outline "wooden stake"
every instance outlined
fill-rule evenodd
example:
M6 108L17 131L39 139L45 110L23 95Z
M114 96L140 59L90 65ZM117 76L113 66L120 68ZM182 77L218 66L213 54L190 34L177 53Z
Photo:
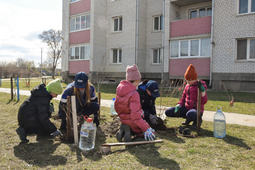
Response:
M201 123L201 118L200 120L201 114L201 92L200 88L198 88L197 101L197 134L199 134ZM201 80L198 81L201 83Z
M99 107L98 114L98 118L100 121L100 114L101 100L101 92L98 92L98 101Z
M71 112L70 114L71 109L71 105L70 96L67 96L67 105L66 110L67 120L67 124L66 131L67 129L66 134L66 140L70 140L72 136L71 125Z
M73 125L74 137L74 143L78 145L78 130L77 121L76 106L76 101L75 96L71 96L72 108Z

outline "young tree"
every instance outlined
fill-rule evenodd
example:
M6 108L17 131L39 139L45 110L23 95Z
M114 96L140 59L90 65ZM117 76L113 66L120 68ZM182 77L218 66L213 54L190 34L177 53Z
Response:
M49 58L51 59L51 66L52 74L52 78L54 78L55 72L56 67L59 62L59 60L61 57L61 45L62 47L61 38L61 31L59 30L55 30L51 29L47 31L42 31L44 32L37 37L43 41L41 42L45 42L49 48L48 57Z

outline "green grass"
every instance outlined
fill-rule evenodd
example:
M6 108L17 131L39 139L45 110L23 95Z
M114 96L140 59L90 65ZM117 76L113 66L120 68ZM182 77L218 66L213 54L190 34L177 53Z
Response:
M205 110L212 111L216 111L216 108L218 105L222 107L222 111L225 112L230 112L242 114L255 115L255 93L239 92L218 91L212 90L208 90L207 93L208 97L208 101L206 105L205 106ZM171 91L161 90L160 89L161 96L156 101L156 105L159 105L166 106L166 108L174 106L177 104L181 95L181 91L177 91L173 93ZM101 93L101 98L103 99L107 99L111 100L111 99L116 97L116 89L117 85L109 84L111 85L101 84L99 90L98 90L98 86L95 84L96 90L102 92ZM31 84L29 88L25 86L25 80L20 80L20 89L26 90L30 90L41 82L41 79L37 78L39 79L33 79L31 80ZM2 87L6 88L10 88L10 82L6 81L2 81ZM230 102L232 98L233 95L235 101L234 106L230 106ZM67 85L64 83L62 83L64 89ZM47 82L51 81L53 79L48 79Z
M99 146L106 142L118 142L114 137L105 136L100 127L105 126L102 121L97 131L96 142L95 149L87 153L81 152L74 144L60 142L59 140L47 139L36 140L37 136L29 136L30 143L26 144L19 143L20 141L15 131L18 126L17 119L17 113L19 108L26 96L21 96L22 101L17 103L14 101L9 101L9 95L5 93L0 93L0 121L1 125L0 136L0 144L1 148L0 157L0 165L1 169L154 169L245 169L255 169L255 156L254 152L255 146L255 128L235 125L227 125L227 136L223 139L217 139L213 137L213 123L204 121L201 130L201 135L197 138L187 138L176 136L173 130L169 130L164 132L156 132L156 136L164 141L163 143L151 144L128 147L121 146L111 147L111 153L105 155L100 152ZM183 119L166 118L166 127L172 127L179 126ZM110 115L110 108L101 107L101 112L106 118L105 122L113 121ZM52 122L59 127L61 121L52 119ZM55 105L55 110L58 111L57 101L53 100Z

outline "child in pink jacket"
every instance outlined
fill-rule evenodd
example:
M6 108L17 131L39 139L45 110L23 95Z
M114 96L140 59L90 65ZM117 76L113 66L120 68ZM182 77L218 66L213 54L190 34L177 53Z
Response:
M141 79L141 75L136 65L132 65L134 66L127 66L126 73L126 80L122 80L118 86L116 90L116 92L115 109L122 123L122 124L119 131L117 132L116 136L118 141L121 142L123 137L125 142L131 141L131 135L140 135L144 134L145 140L154 140L155 137L154 132L155 132L142 117L143 113L143 110L141 109L140 98L139 94L136 90L136 88L139 84Z
M181 100L178 103L175 107L168 108L165 112L166 116L171 117L181 117L186 119L186 121L182 124L185 125L189 125L191 121L193 126L197 126L197 94L198 88L202 91L201 100L201 115L200 119L202 122L202 117L204 110L204 106L207 102L207 96L206 92L207 88L206 83L203 81L199 82L198 79L197 73L195 68L194 65L190 64L185 73L185 78L187 83L184 89Z

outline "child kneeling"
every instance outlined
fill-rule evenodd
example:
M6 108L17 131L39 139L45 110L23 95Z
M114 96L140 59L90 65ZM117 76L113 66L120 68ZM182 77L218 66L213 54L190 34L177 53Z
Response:
M140 98L139 94L136 90L136 88L139 84L141 79L141 75L136 65L132 65L134 66L127 66L126 73L126 80L122 80L118 86L116 90L116 92L115 109L122 123L122 124L119 131L117 132L116 136L118 141L121 142L123 137L125 142L127 142L131 141L131 136L134 135L140 136L144 135L145 140L154 140L155 136L155 131L149 125L142 117L143 113L143 110L141 109Z

